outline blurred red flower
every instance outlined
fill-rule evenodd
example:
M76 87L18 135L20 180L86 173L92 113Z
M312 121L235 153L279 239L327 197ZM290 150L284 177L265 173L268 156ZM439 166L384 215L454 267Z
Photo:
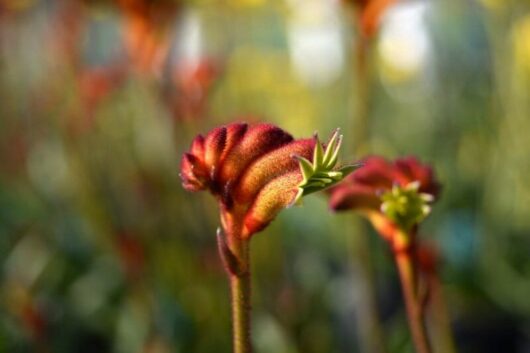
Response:
M362 167L345 179L344 182L330 190L330 208L336 211L349 210L356 210L360 212L370 220L378 232L387 240L391 240L398 226L383 210L384 195L392 193L396 187L405 190L412 185L416 187L417 196L431 202L436 199L440 191L440 185L436 180L432 168L419 162L415 157L400 158L391 163L382 157L372 156L364 160Z

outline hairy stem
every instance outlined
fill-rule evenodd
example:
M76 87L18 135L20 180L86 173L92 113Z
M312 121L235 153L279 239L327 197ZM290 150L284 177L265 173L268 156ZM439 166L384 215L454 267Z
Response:
M403 294L405 302L410 329L415 348L417 353L430 353L431 349L428 338L423 318L422 309L421 304L418 299L417 288L417 281L416 276L410 243L410 235L403 232L397 232L394 242L395 259L401 282Z
M238 239L231 241L231 250L235 256L239 261L239 271L236 273L229 273L230 286L231 292L232 320L233 344L234 353L248 353L252 352L251 335L251 282L249 248L250 241Z

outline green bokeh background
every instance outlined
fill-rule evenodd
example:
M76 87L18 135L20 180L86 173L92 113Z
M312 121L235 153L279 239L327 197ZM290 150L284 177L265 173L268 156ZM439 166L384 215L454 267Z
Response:
M84 2L73 13L62 14L74 1L2 1L0 8L0 352L220 352L231 352L228 284L216 251L215 230L219 223L216 204L208 193L189 194L182 189L178 175L180 158L194 136L220 124L238 120L273 122L300 138L318 131L324 137L339 125L347 142L341 160L354 161L368 154L381 154L390 158L412 154L433 165L443 186L442 196L422 228L422 237L435 244L441 254L440 275L459 352L530 352L530 342L530 26L530 5L523 1L419 1L425 8L423 33L428 43L428 54L411 70L398 65L400 59L382 55L382 44L386 19L369 55L372 83L367 140L354 152L354 113L359 103L355 67L357 33L346 8L334 1L291 2L256 0L205 1L182 4L172 26L170 56L157 72L127 71L122 81L105 91L97 102L87 100L80 78L90 70L128 61L123 42L123 16L112 4ZM324 194L307 196L302 207L289 208L252 241L254 343L256 353L370 352L366 312L366 261L374 268L375 299L388 352L412 352L397 276L387 246L357 216L329 213ZM192 76L192 91L171 91L185 40L200 42L194 57L214 64L214 76L206 88L197 90L200 78ZM300 75L292 58L295 32L313 44L310 37L334 32L340 60L336 63L324 46L308 52L307 61L317 66ZM327 61L333 70L316 78ZM200 108L183 113L188 100ZM400 6L417 6L405 0ZM370 253L359 257L361 247Z

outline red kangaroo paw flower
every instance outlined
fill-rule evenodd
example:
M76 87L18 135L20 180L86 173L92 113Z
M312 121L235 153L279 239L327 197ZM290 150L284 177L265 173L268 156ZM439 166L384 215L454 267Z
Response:
M227 235L247 238L266 227L276 216L280 210L292 204L295 199L303 194L313 192L340 181L353 168L347 167L334 171L336 157L341 140L335 132L324 155L322 146L317 138L295 140L292 136L276 126L268 124L260 124L248 125L244 123L235 123L211 130L205 137L198 135L193 141L189 152L184 153L181 163L181 176L183 187L190 191L208 190L220 201L221 219ZM320 159L314 166L310 164L315 155ZM306 165L305 170L299 166L301 158ZM315 152L315 146L319 146L318 153ZM309 184L308 190L303 188Z
M420 163L415 157L400 158L394 162L390 162L381 157L373 156L365 160L362 167L348 177L344 182L330 190L330 208L336 211L341 211L350 209L359 211L368 218L379 233L386 239L390 240L394 232L399 229L409 231L421 221L430 211L429 204L435 201L440 191L440 185L436 180L431 167Z

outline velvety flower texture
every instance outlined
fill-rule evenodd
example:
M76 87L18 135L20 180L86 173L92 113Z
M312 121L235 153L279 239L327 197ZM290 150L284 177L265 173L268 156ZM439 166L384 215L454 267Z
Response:
M382 207L385 197L398 187L404 190L411 187L417 188L418 195L423 196L426 202L434 202L439 193L441 187L436 180L431 167L420 163L416 158L412 157L399 158L392 163L379 156L372 156L364 160L362 167L348 177L339 185L330 190L330 208L336 211L349 210L355 210L359 211L369 218L374 226L382 236L390 240L397 226L383 211L384 207Z
M199 135L193 140L190 150L184 154L181 164L181 178L185 189L192 191L209 190L219 201L223 226L228 235L246 238L266 227L276 216L280 210L291 204L297 195L298 187L303 179L298 160L293 156L298 156L311 160L316 141L316 138L300 139L296 140L289 134L274 125L262 123L249 125L245 123L234 123L211 130L206 136Z

